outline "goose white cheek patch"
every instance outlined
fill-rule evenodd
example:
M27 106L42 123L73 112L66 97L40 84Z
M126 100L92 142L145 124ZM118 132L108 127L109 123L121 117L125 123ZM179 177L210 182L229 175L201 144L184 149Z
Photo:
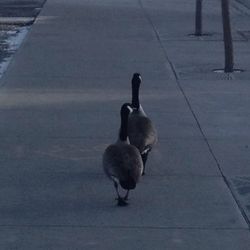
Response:
M129 106L127 106L130 112L130 114L133 110L133 108Z

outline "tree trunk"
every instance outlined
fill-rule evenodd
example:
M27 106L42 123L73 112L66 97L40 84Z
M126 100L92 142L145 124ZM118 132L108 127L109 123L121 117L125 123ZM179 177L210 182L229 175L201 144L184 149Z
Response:
M196 8L195 23L195 36L202 36L202 0L196 0Z
M230 18L229 5L229 0L221 0L222 15L223 29L224 44L225 56L225 66L224 71L227 73L233 72L234 65L233 50L233 46L231 30Z

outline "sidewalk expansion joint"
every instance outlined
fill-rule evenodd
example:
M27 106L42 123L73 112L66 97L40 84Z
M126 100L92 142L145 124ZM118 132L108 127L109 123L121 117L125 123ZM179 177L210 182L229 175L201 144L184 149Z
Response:
M163 44L161 40L160 36L153 22L143 5L142 0L138 0L139 5L141 8L143 12L145 17L149 23L153 30L155 34L161 48L164 54L165 58L169 65L171 69L178 87L183 96L192 115L195 120L195 121L203 139L207 146L210 153L213 158L218 169L222 177L224 182L236 204L250 231L250 221L246 213L232 190L226 177L224 174L219 162L204 132L198 119L184 90L181 85L181 84L177 71L174 66L174 65L171 61Z
M8 228L33 228L42 229L40 228L52 229L56 228L61 229L73 228L80 229L92 229L90 228L97 229L136 229L157 230L194 230L213 231L249 231L249 229L248 228L238 227L220 227L192 226L146 226L148 225L142 226L131 226L109 225L86 225L76 224L74 225L66 224L19 224L21 225L16 224L4 224L0 226L1 229Z

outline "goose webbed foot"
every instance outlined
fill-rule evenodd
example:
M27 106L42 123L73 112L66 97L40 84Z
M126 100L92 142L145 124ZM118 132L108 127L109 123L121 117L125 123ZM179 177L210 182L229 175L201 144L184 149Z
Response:
M118 200L117 205L120 206L127 206L128 204L124 198L120 197L118 197L117 200Z
M117 205L120 206L127 206L128 204L125 199L120 196L118 189L118 183L114 181L114 185L118 198L116 198L117 202Z

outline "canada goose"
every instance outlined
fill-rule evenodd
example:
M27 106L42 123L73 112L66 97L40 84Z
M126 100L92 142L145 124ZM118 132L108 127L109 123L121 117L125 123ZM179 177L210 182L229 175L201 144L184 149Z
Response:
M136 185L139 180L140 176L142 175L143 165L142 159L139 150L134 146L129 144L127 138L127 132L128 118L130 111L129 104L126 103L122 105L120 113L121 117L121 123L119 132L119 136L117 142L107 147L103 155L103 165L104 171L109 178L113 181L116 192L118 196L118 206L124 206L128 204L126 201L128 198L129 190L135 189ZM128 191L125 196L121 197L118 190L118 184L124 189Z
M157 132L151 120L147 116L140 104L139 97L139 90L142 79L140 73L134 73L132 80L132 107L133 111L130 113L128 123L128 135L130 143L138 148L141 154L143 162L143 171L142 175L146 174L145 173L145 167L148 155L157 140Z

